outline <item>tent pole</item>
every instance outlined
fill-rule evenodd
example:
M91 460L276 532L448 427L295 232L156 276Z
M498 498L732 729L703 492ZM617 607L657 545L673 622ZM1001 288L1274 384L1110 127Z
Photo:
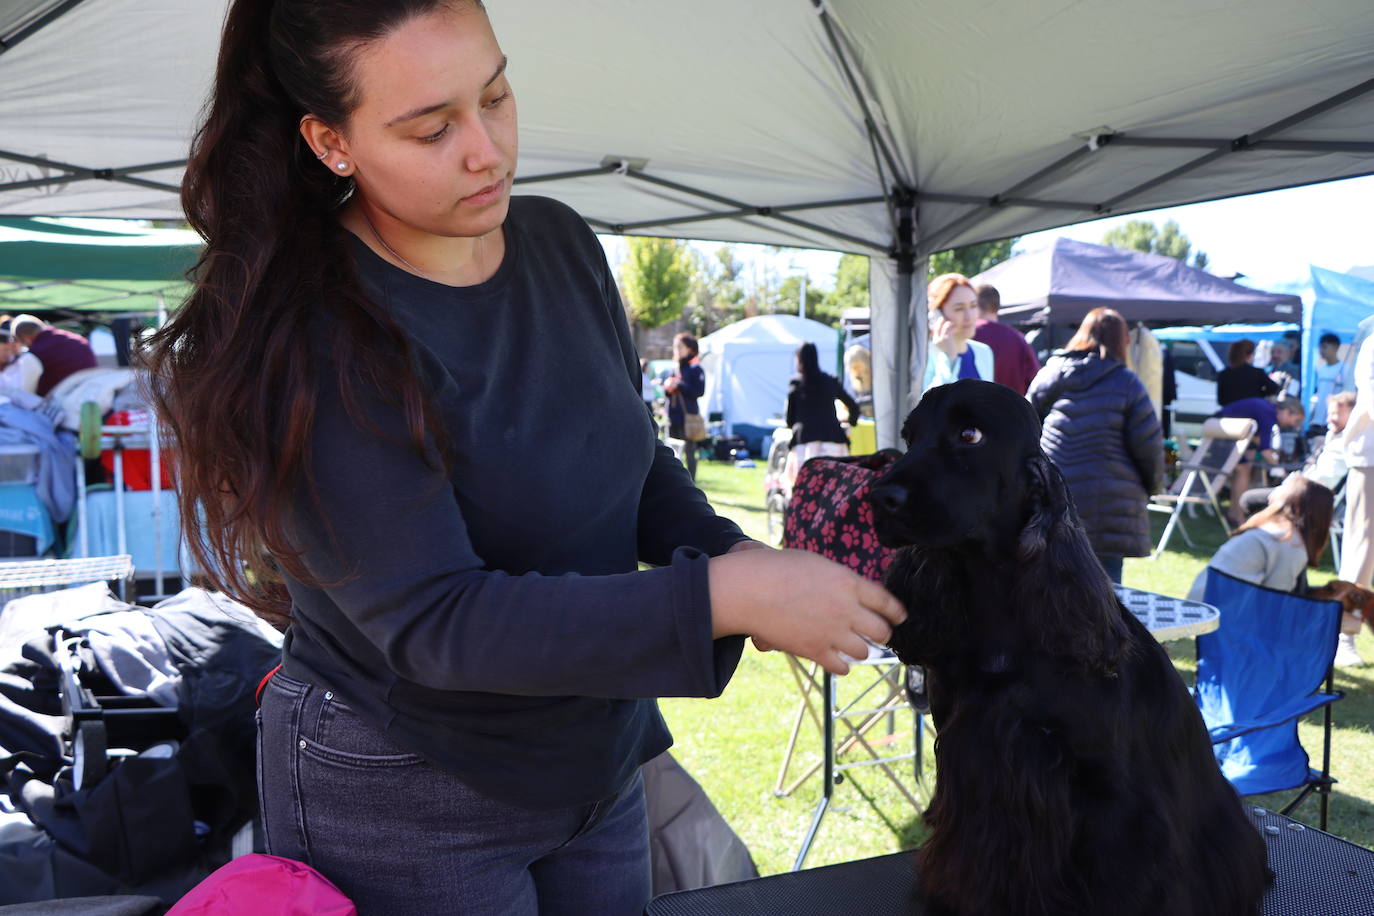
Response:
M870 271L871 280L884 276L892 285L892 300L888 302L880 290L874 290L871 338L874 355L873 366L874 402L877 444L879 448L899 447L901 427L912 402L913 379L922 377L925 357L925 325L914 312L913 303L918 290L914 279L918 263L915 241L915 195L905 189L894 194L897 233L890 256L895 275L888 271ZM879 313L891 309L889 316Z

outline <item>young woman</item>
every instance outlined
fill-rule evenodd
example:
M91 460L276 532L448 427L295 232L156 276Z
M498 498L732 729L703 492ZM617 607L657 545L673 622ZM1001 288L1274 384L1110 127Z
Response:
M1270 397L1279 393L1279 386L1263 370L1251 364L1256 350L1254 342L1248 339L1239 339L1230 344L1227 356L1228 366L1217 375L1217 402L1223 407L1235 401L1255 397Z
M1110 308L1094 308L1085 317L1064 351L1051 357L1032 382L1027 396L1043 421L1042 448L1061 470L1096 554L1112 580L1120 584L1124 556L1147 556L1152 548L1147 508L1149 495L1157 490L1163 470L1162 428L1141 380L1127 366L1128 330L1123 317Z
M269 851L315 865L368 913L641 913L650 892L641 766L671 743L653 697L718 695L735 668L744 634L842 672L905 613L887 591L816 555L763 549L714 512L655 434L640 402L637 362L612 274L589 227L560 203L510 196L517 146L515 104L502 50L477 0L235 0L228 13L209 110L193 145L182 196L189 219L207 240L190 299L157 337L149 358L161 415L178 444L182 516L200 560L218 585L266 614L290 615L282 667L261 692L259 786Z
M697 450L699 443L687 440L685 431L686 415L699 413L698 399L705 395L705 371L701 364L697 339L688 333L683 332L675 335L673 342L673 352L679 366L664 384L669 422L669 437L685 441L684 452L685 464L690 478L695 479L697 463Z
M1207 566L1257 585L1284 591L1293 591L1307 568L1317 568L1329 537L1333 507L1333 495L1330 489L1295 472L1270 494L1268 506L1244 522L1218 550ZM1206 588L1207 567L1196 578L1189 595L1190 599L1201 600Z
M816 345L808 342L801 345L796 352L797 374L790 380L785 410L786 424L794 431L784 473L789 490L802 464L814 457L825 456L845 456L849 454L849 441L836 414L835 404L838 400L847 408L850 427L856 425L859 418L859 406L837 378L821 370Z
M975 378L993 381L995 364L993 351L989 346L974 339L979 312L976 291L967 278L956 272L935 277L928 286L928 316L930 335L930 351L927 358L922 391L963 378Z

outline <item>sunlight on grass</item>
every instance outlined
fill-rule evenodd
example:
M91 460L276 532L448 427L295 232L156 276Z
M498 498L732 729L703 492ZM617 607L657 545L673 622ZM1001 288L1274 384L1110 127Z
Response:
M820 795L820 774L812 775L788 797L775 797L774 790L800 695L784 657L748 648L725 695L715 700L668 699L660 703L676 738L673 754L700 783L752 853L763 875L790 870ZM874 766L848 771L836 790L805 865L812 867L915 848L922 836L918 813ZM1330 800L1330 832L1367 847L1374 844L1374 666L1337 670L1337 686L1347 698L1334 706L1332 773L1340 780ZM1200 517L1188 523L1188 532L1198 547L1190 549L1177 534L1160 560L1126 559L1123 579L1130 587L1183 596L1225 535L1211 518ZM766 528L762 462L752 470L704 460L699 466L698 482L718 511L736 521L747 534L763 540ZM821 737L809 718L802 723L792 774L820 758ZM1196 670L1191 639L1166 645L1182 677L1191 684ZM1320 713L1300 724L1300 735L1315 764L1320 765ZM915 786L909 760L894 767L922 801L933 773L929 732L924 750L927 787ZM1318 800L1309 797L1293 816L1315 826L1318 816ZM1366 630L1359 638L1360 654L1374 662L1374 640ZM1332 577L1329 554L1326 563L1308 576L1314 586ZM1277 809L1285 798L1257 796L1250 802ZM896 725L909 741L913 722L909 714ZM857 690L858 674L840 681L840 691ZM1162 530L1164 517L1152 515L1155 537Z

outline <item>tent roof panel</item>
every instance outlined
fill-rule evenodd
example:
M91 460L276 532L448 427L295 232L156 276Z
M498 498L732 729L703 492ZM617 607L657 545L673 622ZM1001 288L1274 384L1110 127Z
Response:
M896 0L827 0L821 17L813 0L699 0L691 4L614 0L581 4L528 0L488 4L522 108L522 176L595 168L608 156L642 157L645 173L757 207L874 197L893 185L890 165L875 166L862 112L835 57L825 25L833 24L903 181L927 196L920 201L919 228L927 234L955 226L924 245L940 247L1023 233L1102 215L1087 207L969 204L948 195L1104 205L1125 212L1374 172L1374 155L1367 153L1238 152L1129 197L1123 196L1206 152L1108 144L1027 188L1025 179L1086 147L1083 132L1106 126L1131 138L1232 139L1270 126L1370 79L1367 49L1374 44L1374 11L1365 0L1170 0L1057 5L1010 0L907 2ZM212 71L225 0L103 0L81 3L0 58L0 151L25 157L0 161L0 213L174 216L179 205L171 192L96 177L40 188L21 184L43 177L42 158L86 169L114 169L183 159ZM841 234L837 237L773 217L662 224L642 233L857 249L893 245L886 207L816 209L792 216ZM563 199L601 226L656 222L694 211L696 202L624 175L532 184L527 190ZM1374 114L1374 91L1274 135L1276 139L1364 141ZM178 182L174 168L134 175L170 187Z
M1013 257L972 278L975 284L987 283L997 287L1001 296L1001 314L1011 319L1067 323L1080 321L1091 308L1105 305L1119 310L1129 321L1195 321L1214 314L1218 321L1250 321L1297 320L1302 304L1299 296L1255 290L1191 267L1174 258L1060 238L1042 249Z

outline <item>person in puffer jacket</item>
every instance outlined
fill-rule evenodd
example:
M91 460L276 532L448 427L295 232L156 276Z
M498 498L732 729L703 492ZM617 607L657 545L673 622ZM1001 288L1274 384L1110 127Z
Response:
M1095 552L1112 581L1120 584L1124 557L1149 556L1152 547L1147 507L1149 495L1158 490L1164 466L1161 424L1142 382L1127 366L1128 327L1121 315L1108 307L1090 310L1064 351L1054 354L1032 381L1027 396L1043 422L1041 447L1062 473Z

